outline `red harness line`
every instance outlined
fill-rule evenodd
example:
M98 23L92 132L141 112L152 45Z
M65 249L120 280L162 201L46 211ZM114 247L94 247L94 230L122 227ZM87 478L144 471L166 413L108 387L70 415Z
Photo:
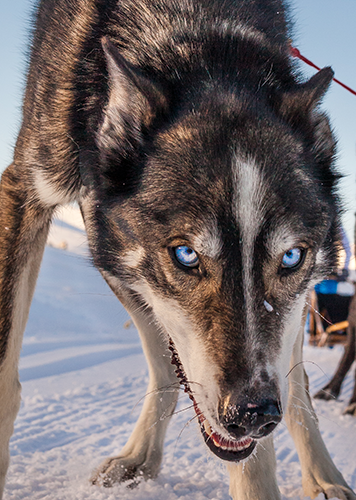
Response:
M298 49L292 46L290 46L290 51L292 56L298 58L307 64L316 69L319 71L321 69L308 59L303 56ZM333 80L351 93L356 96L356 92L352 89L335 78L333 78Z

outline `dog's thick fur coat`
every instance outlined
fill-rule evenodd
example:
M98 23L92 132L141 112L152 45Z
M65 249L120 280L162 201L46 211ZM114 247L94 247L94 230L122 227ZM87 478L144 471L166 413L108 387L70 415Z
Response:
M274 453L271 433L284 414L300 455L305 493L313 498L323 491L327 498L356 499L334 465L322 441L307 391L307 380L301 362L305 302L308 290L334 266L337 251L339 207L335 191L337 176L332 168L335 145L326 117L316 109L334 74L327 67L307 82L300 83L290 61L285 10L280 0L41 0L38 8L21 127L13 163L2 175L0 195L0 385L0 488L2 492L9 460L8 445L20 400L18 361L22 337L52 215L57 206L76 200L81 207L94 263L130 313L140 333L150 372L149 393L133 434L119 456L107 460L92 477L96 485L157 476L168 419L159 418L175 407L180 378L193 403L206 444L219 458L228 461L231 497L235 500L277 500L280 496L276 482ZM256 448L254 459L240 465Z

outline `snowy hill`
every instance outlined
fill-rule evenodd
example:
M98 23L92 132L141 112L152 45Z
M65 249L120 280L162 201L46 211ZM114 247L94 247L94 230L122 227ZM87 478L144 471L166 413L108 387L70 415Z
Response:
M91 486L89 480L91 472L105 457L118 453L128 438L138 417L148 381L147 371L138 336L127 314L88 260L85 236L77 209L71 208L66 210L55 224L47 246L24 340L20 369L23 392L23 400L11 444L11 460L4 500L38 499L55 500L221 500L228 500L228 480L223 464L211 455L203 443L196 422L188 423L193 416L192 410L179 412L173 418L168 431L161 473L156 481L148 481L131 490L122 485L107 489ZM345 381L340 401L329 403L318 401L316 405L323 437L334 460L351 486L356 490L356 418L341 415L353 388L353 372ZM302 498L300 468L295 448L283 422L276 433L276 443L278 466L278 479L284 500ZM340 349L317 349L306 346L305 352L312 393L324 385L335 369L341 353ZM190 406L190 401L182 393L178 410Z

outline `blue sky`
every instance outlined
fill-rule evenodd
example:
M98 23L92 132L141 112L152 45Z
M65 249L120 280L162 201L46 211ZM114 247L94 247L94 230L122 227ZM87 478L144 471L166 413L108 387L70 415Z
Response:
M294 45L298 47L304 55L320 67L332 65L337 78L356 90L356 69L355 60L356 38L356 0L295 0L290 3L293 9L295 24ZM0 108L0 172L11 162L12 151L21 117L21 102L24 77L30 13L34 2L30 0L8 0L2 3L0 10L0 86L1 93ZM341 191L347 211L344 217L344 224L350 238L353 238L354 213L356 208L356 97L334 83L324 102L323 108L329 113L334 128L339 139L339 167L346 176L341 183ZM302 63L300 63L306 77L311 76L314 71Z

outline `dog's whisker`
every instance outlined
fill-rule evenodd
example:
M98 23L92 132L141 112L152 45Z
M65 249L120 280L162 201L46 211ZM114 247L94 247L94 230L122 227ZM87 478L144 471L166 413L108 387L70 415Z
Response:
M258 443L261 448L265 451L267 451L265 447L264 447L262 442L260 440L259 443Z
M166 408L159 419L149 428L151 428L158 424L160 422L158 421L163 421L175 415L188 411L193 408L194 408L194 404L193 404L181 409L172 411L171 413L167 414L169 408L176 405L176 401L174 401ZM183 397L186 397L185 394L180 397L177 401L179 401L183 399Z
M312 416L312 413L307 411L307 410L299 405L295 404L291 404L291 407L295 408L298 411L296 412L299 416L300 415L300 411L306 411L315 422L317 422L317 420L313 414ZM296 419L293 420L299 424L299 425L303 425L303 426L307 431L308 429L308 428L298 420Z
M291 398L294 399L303 404L303 407L309 411L310 413L310 410L308 406L304 400L293 394L292 396L291 394Z
M163 414L160 418L161 421L171 417L175 415L177 415L193 408L194 408L194 405L190 405L182 409L174 411L171 413L167 415Z
M168 414L166 413L169 409L169 407L165 410L159 418L159 419L154 422L149 428L150 429L156 426L158 423L163 421L177 414L182 413L194 407L194 405L192 405L185 408L175 411L172 412ZM173 406L173 404L172 404L169 406Z
M343 427L337 421L332 418L327 417L325 414L319 414L318 417L317 421L322 419L326 421L331 423L340 428Z
M291 383L298 387L300 387L302 390L303 391L312 398L312 395L310 391L304 385L299 382L292 380L290 380L289 383Z
M178 392L183 389L180 386L176 385L179 382L158 388L148 392L137 401L133 407L130 413L131 414L134 412L137 407L146 397L154 395Z
M326 394L330 397L330 400L332 400L336 401L338 397L333 394L328 390L325 389L321 389L317 392L321 393L319 392Z
M292 418L289 414L289 419L294 422L301 427L307 431L309 431L308 427L299 420L295 419L297 418ZM294 407L293 404L292 406Z
M294 365L289 371L286 375L285 378L288 378L292 371L300 365L308 363L314 365L319 368L322 373L326 376L327 376L323 369L321 368L319 364L310 360L302 360Z
M194 420L198 418L198 415L194 415L194 417L193 417L185 423L182 429L177 437L173 454L175 454L176 449L178 444L178 442L182 435L184 431Z
M298 382L296 381L290 381L294 384L304 390L307 395L312 399L313 399L313 394L308 389ZM330 399L337 400L337 397L329 393L329 391L322 389L320 389L320 393L322 391L330 396ZM296 397L294 394L293 397ZM304 404L306 404L305 401Z
M283 427L287 429L288 429L287 425L283 419L279 424L279 426Z
M318 310L313 307L310 303L306 302L306 306L307 304L313 311L316 314L322 319L330 325L333 325L333 323L321 314Z
M298 412L302 412L302 411L306 413L310 416L313 421L317 422L318 420L314 412L311 411L307 408L303 406L299 405L295 403L290 403L291 407L295 408L296 409L298 414L301 414Z
M188 406L184 408L177 410L174 409L172 413L168 414L167 415L167 411L173 406L176 407L176 405L180 400L181 402L183 398L186 399L186 395L182 393L181 397L177 397L177 401L172 402L163 412L160 418L161 422L162 421L173 416L174 415L181 413L188 410L192 408L194 408L194 404Z

